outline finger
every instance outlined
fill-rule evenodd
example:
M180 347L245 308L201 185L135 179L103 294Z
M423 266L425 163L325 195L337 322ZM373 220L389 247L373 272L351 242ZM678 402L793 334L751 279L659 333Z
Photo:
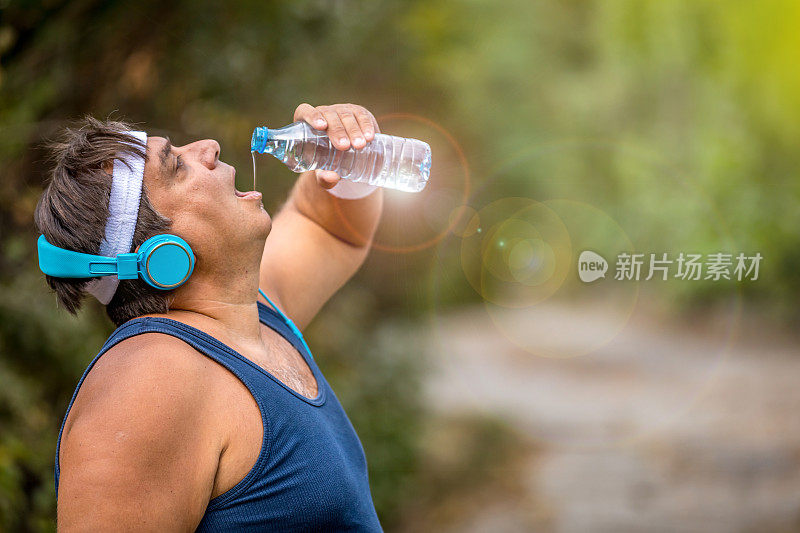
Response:
M353 105L355 113L358 118L360 123L362 120L369 123L374 133L380 133L380 129L377 121L374 116L370 111L365 108L361 106Z
M372 116L367 110L360 106L356 106L354 112L355 117L367 142L373 140L375 132L374 118Z
M339 115L346 130L352 146L357 149L363 148L367 143L357 120L353 113L348 109L339 109Z
M328 126L328 136L331 140L336 148L340 150L346 150L350 147L350 143L347 132L338 113L334 109L328 108L323 108L323 114Z
M316 170L315 172L318 184L324 188L327 189L333 188L340 180L340 176L336 172L332 171L320 170Z
M293 120L296 121L302 120L306 122L316 129L325 129L327 125L320 107L316 108L306 103L304 103L299 105L295 111Z
M293 119L294 121L303 120L312 112L314 111L314 107L307 103L300 103L295 110Z
M327 123L322 113L319 108L315 108L308 119L305 120L316 129L319 130L325 130L327 127Z
M380 128L376 119L372 113L365 109L366 112L370 118L374 128L376 134L377 133L381 133Z

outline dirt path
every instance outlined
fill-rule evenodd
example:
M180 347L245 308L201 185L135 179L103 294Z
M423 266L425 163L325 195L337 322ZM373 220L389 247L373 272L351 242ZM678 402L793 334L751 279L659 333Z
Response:
M582 337L558 329L568 321L571 331L595 331L604 327L599 310L541 305L521 317L517 310L508 320L524 320L530 329L525 351L501 334L482 307L437 319L430 349L434 370L426 388L432 405L447 413L487 413L503 418L534 442L540 451L521 470L528 493L479 511L457 529L464 531L523 531L538 529L568 532L603 531L800 531L800 344L789 339L773 340L767 333L739 330L741 338L726 348L727 333L711 334L713 327L668 325L651 317L631 320L613 341L589 355L560 359L531 355L540 348L560 345L566 353L580 352Z

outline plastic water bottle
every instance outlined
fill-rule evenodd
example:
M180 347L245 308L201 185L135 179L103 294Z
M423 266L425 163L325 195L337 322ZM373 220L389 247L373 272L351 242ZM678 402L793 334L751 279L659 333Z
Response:
M409 192L417 192L423 190L429 178L431 163L431 151L428 144L419 140L375 133L373 140L360 150L352 147L345 151L335 149L326 132L315 129L305 122L300 121L278 129L259 127L254 130L251 141L251 151L271 154L282 162L291 170L297 173L317 169L336 171L343 179Z

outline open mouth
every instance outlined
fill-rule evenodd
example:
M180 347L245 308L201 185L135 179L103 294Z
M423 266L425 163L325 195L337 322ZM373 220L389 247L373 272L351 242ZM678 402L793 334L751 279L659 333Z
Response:
M236 190L234 190L236 196L240 198L249 199L261 199L262 195L259 191L251 191L243 192Z
M244 192L234 189L234 193L237 198L259 200L261 200L262 196L260 192L254 190L252 191L248 191ZM231 178L234 184L235 180L236 170L232 166L232 176Z

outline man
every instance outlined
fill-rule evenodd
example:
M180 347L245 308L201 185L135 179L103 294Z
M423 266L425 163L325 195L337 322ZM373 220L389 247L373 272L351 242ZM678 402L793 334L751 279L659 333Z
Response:
M210 139L176 147L168 139L130 133L124 124L88 119L55 148L56 162L51 181L37 206L36 224L50 244L81 253L111 255L134 251L151 236L168 232L187 241L197 260L188 281L173 291L158 291L139 279L64 279L47 276L61 304L74 314L87 290L100 299L118 328L84 374L68 410L57 449L56 480L60 531L146 530L151 531L223 531L381 530L370 495L363 449L340 404L301 341L281 315L283 311L301 329L310 322L324 303L355 273L366 257L382 208L382 191L342 181L331 171L304 172L273 223L257 192L241 193L234 188L235 169L221 161L219 144ZM363 148L379 130L374 117L364 108L350 104L316 107L301 103L293 116L327 132L338 150ZM257 302L259 288L269 295L277 310Z

